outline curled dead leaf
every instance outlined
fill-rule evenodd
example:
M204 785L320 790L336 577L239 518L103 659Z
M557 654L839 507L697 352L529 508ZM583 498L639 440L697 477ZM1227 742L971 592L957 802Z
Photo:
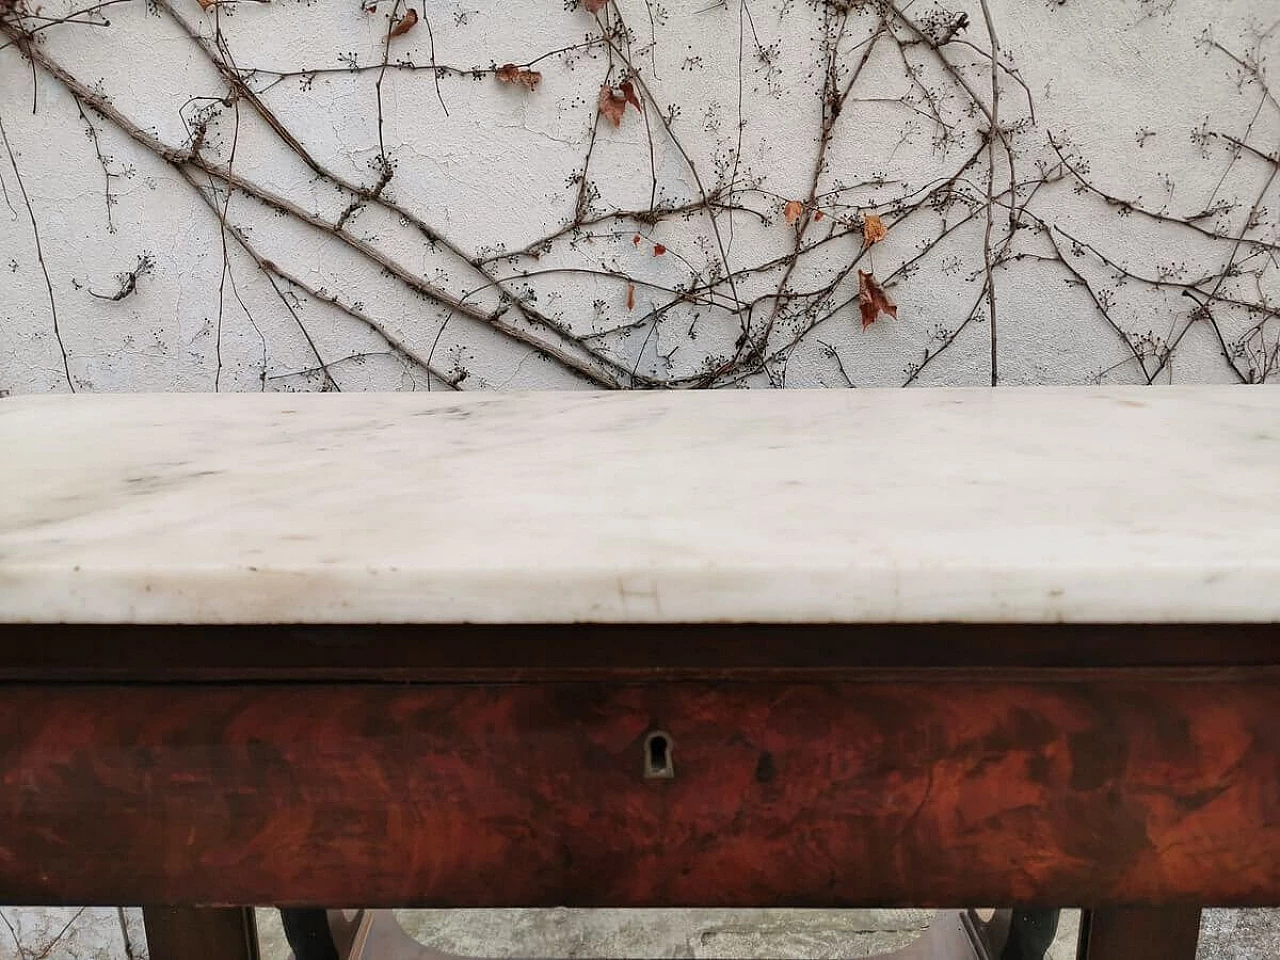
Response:
M633 105L637 112L643 112L642 104L637 95L632 81L629 79L624 81L619 85L619 89L626 103Z
M634 282L628 284L626 302L627 310L630 311L634 309L635 303L635 298L636 290Z
M653 256L656 257L664 255L667 249L662 243L656 243L653 248Z
M398 37L410 31L417 23L419 18L415 9L410 7L407 11L404 17L395 23L390 32L390 37Z
M864 247L868 247L884 239L887 235L887 229L878 215L869 213L864 216L863 226L864 242Z
M820 221L824 218L825 214L820 208L814 211L813 219L815 222Z
M634 244L637 248L641 242L642 237L638 233L633 236L633 246Z
M897 306L887 294L873 274L859 270L859 293L858 300L863 329L872 324L882 312L897 319Z
M496 74L498 81L509 84L521 85L532 91L536 90L542 78L542 74L537 71L518 67L515 63L507 63L498 69Z
M218 0L197 0L202 10L207 10L215 4Z
M626 96L607 84L601 88L598 101L599 113L612 122L615 127L620 127L622 119L627 103Z
M791 200L784 205L783 211L784 217L788 225L794 225L802 215L804 207L799 201Z

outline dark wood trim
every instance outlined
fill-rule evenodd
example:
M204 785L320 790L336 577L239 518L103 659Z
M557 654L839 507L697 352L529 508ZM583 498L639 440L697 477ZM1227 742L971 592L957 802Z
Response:
M1280 896L1280 677L1205 679L1141 670L1099 677L1086 671L1061 681L1014 680L774 683L352 684L187 685L11 684L0 690L0 902L246 904L301 906L580 906L1139 905L1273 905ZM670 734L672 778L644 777L644 743L654 729Z
M260 960L253 909L227 908L146 907L143 911L150 960Z
M1169 908L1108 908L1085 911L1082 917L1077 960L1195 960L1200 922L1200 909L1193 907Z
M1154 625L994 625L973 624L897 625L480 625L156 626L30 625L0 624L0 680L228 681L233 680L412 680L452 682L622 677L634 679L753 678L778 674L834 676L872 669L1019 668L1248 667L1280 664L1280 624Z

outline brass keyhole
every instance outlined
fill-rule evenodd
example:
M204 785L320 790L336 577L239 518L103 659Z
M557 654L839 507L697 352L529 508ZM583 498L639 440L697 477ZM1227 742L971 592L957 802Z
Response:
M674 779L674 770L672 754L673 745L670 735L663 731L653 731L646 738L644 748L644 775L646 779Z

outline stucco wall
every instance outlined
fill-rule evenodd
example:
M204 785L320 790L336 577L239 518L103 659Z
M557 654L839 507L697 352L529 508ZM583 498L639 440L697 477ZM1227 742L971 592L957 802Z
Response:
M1009 0L889 3L824 0L612 0L591 13L581 0L411 0L418 22L395 37L407 0L242 0L203 7L195 0L122 0L57 23L87 0L0 0L0 118L8 145L0 164L0 390L464 389L617 386L990 384L993 347L1000 383L1257 381L1276 376L1280 321L1275 315L1280 105L1266 86L1267 65L1280 51L1280 11L1271 0ZM867 271L898 307L862 326L858 270ZM866 215L878 216L888 235L867 248ZM622 112L616 127L600 97L607 84ZM535 90L518 81L526 68L541 74Z

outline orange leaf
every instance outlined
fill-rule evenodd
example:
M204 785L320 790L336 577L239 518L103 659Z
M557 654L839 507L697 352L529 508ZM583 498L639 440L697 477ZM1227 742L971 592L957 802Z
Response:
M667 249L662 243L656 243L653 248L653 257L661 256L665 254Z
M497 70L496 76L498 80L504 83L522 85L531 91L535 91L542 78L542 74L537 71L519 68L513 63L507 63Z
M600 12L607 5L607 0L584 0L584 5L587 11L593 14Z
M626 303L628 312L629 311L633 310L635 305L635 283L628 283Z
M873 323L882 312L897 319L897 306L887 294L873 274L859 270L859 293L858 300L863 329Z
M868 247L884 239L887 235L887 229L878 215L874 214L865 214L863 228L864 238L864 247Z
M803 213L804 207L799 201L791 200L786 203L783 209L784 217L786 221L789 225L794 225Z
M620 127L622 119L627 103L625 95L616 91L610 85L606 85L601 88L598 101L599 113L612 122L615 127Z
M418 15L415 9L410 7L407 11L404 17L394 24L390 32L390 37L397 37L406 33L414 27L418 21Z

